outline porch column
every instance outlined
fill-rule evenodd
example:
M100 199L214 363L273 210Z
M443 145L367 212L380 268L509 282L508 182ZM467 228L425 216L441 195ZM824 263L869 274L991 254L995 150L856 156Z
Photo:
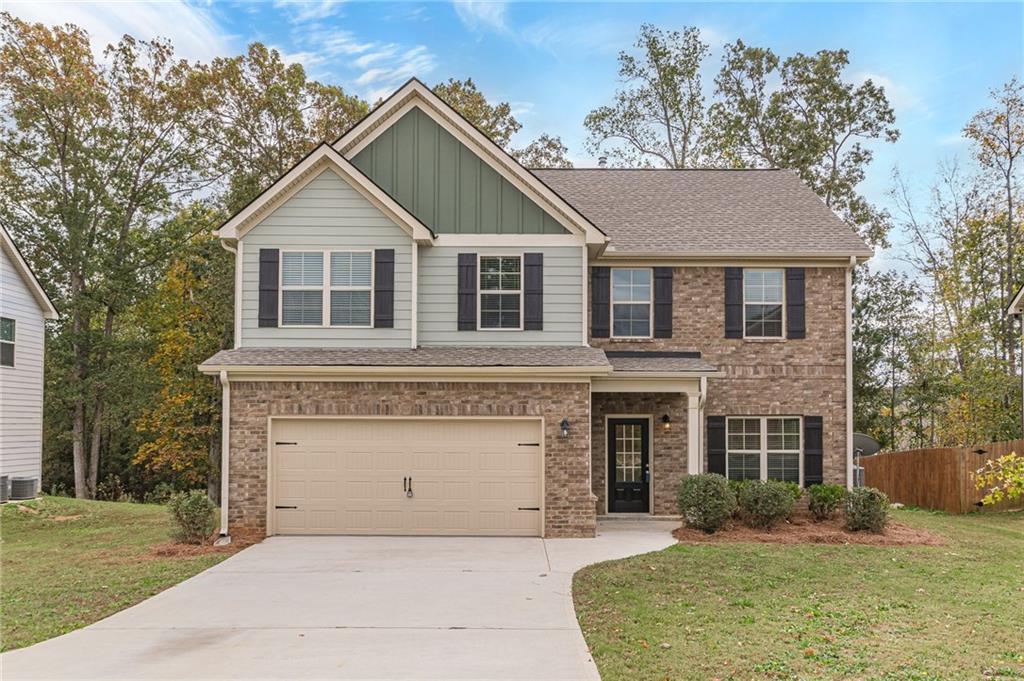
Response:
M687 475L702 473L701 438L701 396L699 392L687 390Z

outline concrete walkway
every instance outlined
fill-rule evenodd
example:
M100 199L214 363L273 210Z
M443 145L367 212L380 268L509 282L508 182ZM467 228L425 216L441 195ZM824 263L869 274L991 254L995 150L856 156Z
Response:
M571 595L571 574L586 564L662 549L674 543L670 533L677 522L627 520L601 522L597 539L390 537L273 537L148 600L78 631L0 657L0 676L4 679L527 679L599 679L576 621Z

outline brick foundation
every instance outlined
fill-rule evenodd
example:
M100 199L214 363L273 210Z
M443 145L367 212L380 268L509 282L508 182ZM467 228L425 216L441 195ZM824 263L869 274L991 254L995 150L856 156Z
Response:
M267 502L267 418L277 415L456 416L545 416L545 535L549 537L592 537L596 528L595 505L589 484L590 448L590 400L588 383L323 382L259 382L241 381L231 383L231 404L229 521L232 527L265 531ZM569 439L560 438L559 425L564 417L573 425Z

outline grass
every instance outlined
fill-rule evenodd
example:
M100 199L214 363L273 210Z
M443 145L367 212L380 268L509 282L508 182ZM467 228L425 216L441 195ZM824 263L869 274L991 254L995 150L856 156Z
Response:
M677 545L663 551L588 567L575 575L574 590L577 616L604 681L647 679L1024 679L1024 513L990 513L959 516L908 510L896 513L898 521L948 537L948 547L893 547L816 545L730 544Z
M20 648L82 627L141 601L225 559L229 553L208 553L194 556L156 557L150 548L170 541L171 524L165 506L88 501L46 496L26 504L30 512L9 503L0 509L0 651Z

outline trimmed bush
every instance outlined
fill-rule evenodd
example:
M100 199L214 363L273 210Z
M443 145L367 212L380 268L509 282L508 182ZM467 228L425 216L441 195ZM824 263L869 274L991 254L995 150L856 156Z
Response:
M193 490L188 492L182 492L171 495L167 503L169 512L175 525L174 538L179 542L195 544L201 544L210 539L216 527L215 514L216 507L208 497L205 491L199 490Z
M751 481L742 487L738 501L742 518L750 527L769 529L779 522L788 518L794 510L795 502L792 490L786 483L775 481Z
M736 498L725 477L717 474L699 474L684 477L679 487L678 502L680 513L688 526L696 528L708 533L712 533L722 528L734 512L736 505Z
M889 498L882 492L874 488L855 488L846 494L845 505L846 525L847 529L855 531L868 531L876 533L882 533L887 525L889 517Z
M795 501L799 501L802 496L804 491L797 482L786 481L781 483L786 486Z
M742 491L749 483L754 481L748 480L729 480L728 483L729 487L737 500L740 498ZM739 507L737 503L736 509L734 511L734 515L739 515Z
M846 495L846 488L840 485L828 484L816 484L808 488L809 502L809 509L812 516L816 521L823 521L832 518L842 503Z
M169 499L175 492L174 486L167 482L160 482L150 491L145 493L143 499L143 503L150 504L158 504L162 505L168 503Z

